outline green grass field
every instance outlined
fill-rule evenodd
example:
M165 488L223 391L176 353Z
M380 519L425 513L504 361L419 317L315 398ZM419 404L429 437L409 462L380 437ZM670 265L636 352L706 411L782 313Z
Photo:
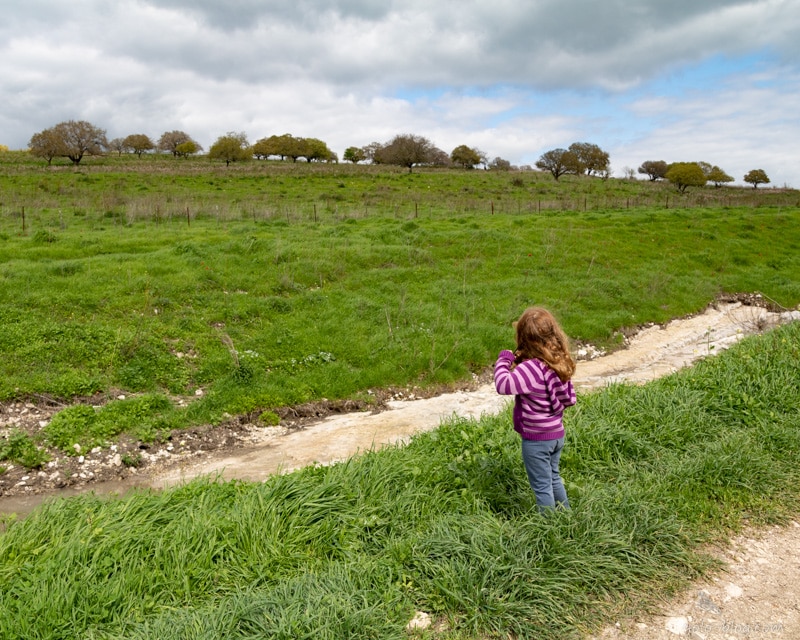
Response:
M104 158L79 168L51 167L11 152L3 167L0 221L0 401L44 396L67 399L101 393L151 394L147 402L121 407L110 424L96 425L81 407L48 441L56 446L104 442L135 422L135 436L149 440L179 426L220 422L230 415L261 412L317 399L354 397L375 386L452 382L484 369L510 340L509 324L530 303L553 308L573 339L614 347L620 329L698 311L721 293L759 291L786 307L800 302L800 212L795 191L710 188L682 198L663 184L572 177L558 182L538 172L429 171L410 174L386 168L254 162L228 169L205 160ZM184 409L164 401L167 396L192 395L202 387L204 398ZM118 420L129 409L136 420Z
M35 467L45 462L44 448L110 444L123 431L143 440L159 439L178 426L224 422L229 415L262 413L306 400L363 397L369 388L451 382L485 369L512 340L511 321L533 302L553 308L572 338L614 348L625 328L699 311L721 293L758 292L786 308L800 303L800 211L797 191L708 188L681 197L666 185L572 177L556 183L545 174L441 171L402 172L384 168L253 163L226 169L202 159L98 158L76 169L33 161L22 153L0 155L0 401L56 397L71 404L34 437L11 431L0 442L0 457ZM312 468L259 483L197 481L179 489L108 499L85 496L49 502L23 521L9 521L0 539L0 638L399 638L415 610L428 611L443 624L437 638L522 637L571 638L629 607L646 606L713 564L699 549L745 524L780 522L798 510L800 399L796 374L800 329L794 325L754 338L687 371L642 387L617 386L582 397L566 419L569 439L562 466L574 511L542 519L534 508L508 415L450 422L403 447L374 452L328 468ZM98 411L79 402L91 393L110 400ZM174 401L201 388L205 393L184 407Z

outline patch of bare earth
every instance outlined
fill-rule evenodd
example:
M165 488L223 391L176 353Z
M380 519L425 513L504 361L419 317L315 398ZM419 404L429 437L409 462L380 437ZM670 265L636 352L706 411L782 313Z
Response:
M773 527L740 535L731 540L729 545L718 550L715 555L724 562L724 569L698 581L674 600L663 603L658 614L621 620L588 640L676 640L680 638L695 640L795 640L800 638L800 591L797 584L800 573L800 524L793 520L788 527Z

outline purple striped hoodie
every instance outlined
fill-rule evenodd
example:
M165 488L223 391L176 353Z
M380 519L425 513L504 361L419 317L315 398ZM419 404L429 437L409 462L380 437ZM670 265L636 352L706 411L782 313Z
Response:
M571 381L564 383L549 366L537 359L526 360L511 369L515 356L511 350L502 350L499 355L494 367L494 380L498 394L515 396L513 419L514 428L524 439L541 441L558 439L564 436L562 417L564 409L576 403L576 395Z

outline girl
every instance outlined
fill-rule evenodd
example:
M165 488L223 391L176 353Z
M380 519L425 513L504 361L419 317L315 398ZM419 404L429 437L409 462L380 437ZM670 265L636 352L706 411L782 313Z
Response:
M537 506L542 512L554 509L558 505L569 510L569 503L559 471L559 460L564 443L563 410L576 403L576 396L571 380L576 365L569 352L568 338L549 311L532 306L523 312L516 324L516 351L504 350L500 352L494 367L495 388L499 394L516 396L513 414L514 429L522 436L522 456L530 484L535 494Z

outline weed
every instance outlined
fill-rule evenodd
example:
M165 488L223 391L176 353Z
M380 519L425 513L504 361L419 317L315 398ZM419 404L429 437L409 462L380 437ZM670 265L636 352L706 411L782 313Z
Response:
M0 440L0 460L8 460L16 463L28 468L37 469L41 467L50 459L46 452L39 448L31 437L17 429Z
M131 468L135 468L139 467L142 463L142 458L141 454L137 452L138 453L127 453L121 456L121 461L126 467Z
M258 421L262 424L268 426L277 426L280 422L280 418L277 414L272 411L263 411L259 416Z

